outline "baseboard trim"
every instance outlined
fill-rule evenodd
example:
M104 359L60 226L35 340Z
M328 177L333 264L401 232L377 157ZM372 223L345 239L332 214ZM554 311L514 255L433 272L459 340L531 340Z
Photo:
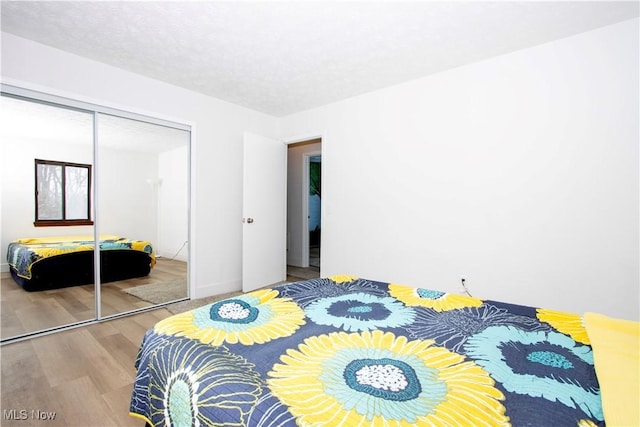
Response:
M197 286L194 290L192 287L192 292L191 299L201 298L223 294L233 292L242 291L242 280L235 280L233 281L223 282L207 285L201 286Z
M306 268L309 266L307 265L305 266L303 262L302 258L287 258L287 265L302 268Z

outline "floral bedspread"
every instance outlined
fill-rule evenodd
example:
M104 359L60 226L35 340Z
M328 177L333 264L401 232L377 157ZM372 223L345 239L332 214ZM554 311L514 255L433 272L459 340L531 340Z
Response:
M376 425L402 426L423 425L516 425L583 426L604 425L599 386L594 369L592 350L579 315L497 302L448 293L343 276L337 276L278 286L234 297L164 319L145 334L136 362L137 375L131 401L130 413L154 425L235 425L258 426L304 425L353 426Z
M47 258L70 253L94 250L94 236L63 236L64 237L28 238L15 240L8 245L7 254L7 260L19 276L31 280L31 268L35 263ZM108 235L109 236L100 236L99 246L100 250L135 250L148 253L151 257L151 266L155 266L155 256L150 242Z

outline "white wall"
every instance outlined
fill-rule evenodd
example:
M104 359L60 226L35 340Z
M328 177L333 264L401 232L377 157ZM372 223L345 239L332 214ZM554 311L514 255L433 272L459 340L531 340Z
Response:
M2 78L4 82L104 105L185 123L193 125L192 167L194 172L192 187L194 202L192 217L192 283L195 287L195 297L241 289L242 175L242 138L245 130L271 137L276 137L277 120L273 117L93 61L2 32Z
M98 186L99 212L98 225L100 234L115 235L138 240L146 240L151 242L156 252L156 244L158 237L154 216L156 215L153 205L153 199L150 187L145 180L158 175L158 155L142 152L118 150L104 147L99 147L99 166L95 173Z
M186 261L188 257L188 247L183 245L188 239L188 194L184 191L188 184L188 145L160 154L159 159L159 171L158 176L160 180L158 186L158 253L165 257Z
M321 133L323 137L323 216L322 275L349 274L457 293L461 274L465 274L472 294L482 297L576 312L597 311L624 318L639 319L639 197L638 18L578 35L282 118L280 136Z
M312 153L317 154L321 152L321 143L314 143L312 144L295 145L288 148L287 159L287 247L287 264L295 266L308 267L308 259L304 259L304 245L308 245L308 231L304 227L304 215L308 213L304 205L307 200L306 195L308 192L308 178L306 188L303 186L306 156Z

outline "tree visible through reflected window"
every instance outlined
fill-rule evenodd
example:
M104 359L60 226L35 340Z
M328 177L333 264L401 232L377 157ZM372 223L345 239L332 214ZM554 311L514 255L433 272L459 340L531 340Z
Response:
M92 225L90 214L91 165L35 159L36 205L34 226Z

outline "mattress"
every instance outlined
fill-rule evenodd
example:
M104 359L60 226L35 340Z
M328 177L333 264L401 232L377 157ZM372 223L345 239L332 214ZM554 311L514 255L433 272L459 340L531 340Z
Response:
M336 276L276 286L223 300L162 320L145 334L135 364L137 371L130 407L131 414L153 425L245 425L249 426L320 425L370 426L455 425L558 425L583 426L604 425L600 387L594 364L593 351L580 315L347 276Z
M10 243L7 250L7 258L12 276L16 282L28 291L46 290L94 283L94 241L92 236L67 236L59 237L19 239ZM105 235L100 237L99 243L101 272L100 276L103 283L148 275L155 264L155 257L151 243L143 240L135 240L117 236Z

